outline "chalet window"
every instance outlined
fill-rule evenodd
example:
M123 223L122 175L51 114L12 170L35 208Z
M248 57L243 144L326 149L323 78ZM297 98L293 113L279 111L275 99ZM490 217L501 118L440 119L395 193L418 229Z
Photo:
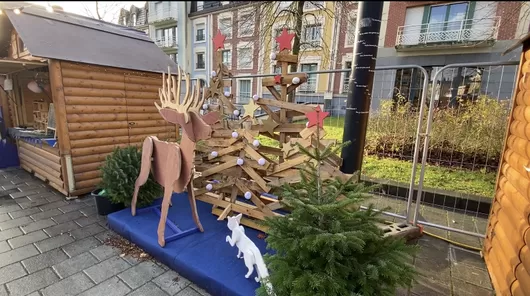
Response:
M237 102L242 104L246 104L248 103L251 96L251 84L252 84L250 79L242 79L238 81L238 88L239 94L237 98Z
M223 50L222 53L222 60L223 64L227 66L229 68L231 68L232 60L231 50Z
M253 61L252 52L252 48L248 47L249 48L238 48L237 56L238 62L238 69L251 69L252 67L252 59Z
M226 36L227 39L230 39L232 36L232 19L230 18L219 19L219 29L220 29L222 34Z
M299 90L302 92L309 92L307 93L315 92L316 90L317 77L316 74L308 74L307 83L304 84L300 86ZM309 63L307 64L301 64L301 72L308 72L317 71L318 65L317 63Z
M205 64L204 53L196 53L196 69L205 69Z

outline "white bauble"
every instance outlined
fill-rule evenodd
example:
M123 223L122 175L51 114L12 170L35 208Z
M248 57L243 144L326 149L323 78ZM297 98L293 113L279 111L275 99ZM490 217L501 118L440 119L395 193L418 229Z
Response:
M300 78L299 77L295 77L292 79L292 83L295 84L299 84L300 82Z
M272 60L276 60L276 57L277 59L276 53L271 53L270 56L271 61Z
M240 113L239 110L234 110L233 113L235 116L239 116Z
M253 100L256 101L259 99L259 96L256 94L253 95Z
M211 74L212 77L216 77L217 75L216 71L212 71Z
M252 196L252 193L248 191L244 194L245 199L250 200Z
M213 185L211 184L207 184L206 187L207 190L210 191L213 189Z
M255 147L259 147L260 145L260 144L259 140L255 139L253 142L253 146Z
M260 158L258 161L258 164L261 166L265 165L266 161L264 158Z
M218 152L216 151L212 151L211 154L211 156L215 158L216 157L218 156Z
M209 105L205 103L204 105L203 103L202 109L204 110L208 110Z
M234 138L238 138L239 134L238 135L237 131L233 131L235 132L232 132L232 137Z
M309 122L306 122L306 127L310 126L309 125Z
M225 97L229 97L231 95L229 91L225 91L224 93Z
M236 162L238 166L239 164L240 166L244 164L244 160L242 158L238 158Z

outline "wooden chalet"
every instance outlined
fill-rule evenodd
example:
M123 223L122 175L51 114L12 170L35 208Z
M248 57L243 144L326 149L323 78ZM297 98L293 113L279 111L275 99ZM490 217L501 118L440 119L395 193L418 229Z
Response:
M174 74L178 67L142 32L129 28L61 11L49 12L42 7L24 3L21 12L13 10L21 3L2 2L0 7L4 12L0 16L0 100L9 139L16 141L21 167L30 172L67 196L75 196L90 192L100 183L99 167L107 155L117 147L140 145L146 136L155 135L164 140L176 140L176 126L164 122L153 103L158 99L158 90L161 85L161 73L167 71L169 66Z
M497 295L512 295L519 296L530 295L530 123L530 79L525 75L530 73L530 33L503 54L516 49L522 45L522 50L518 72L514 101L508 122L508 127L499 169L496 186L496 194L493 201L484 246L483 253L493 285Z

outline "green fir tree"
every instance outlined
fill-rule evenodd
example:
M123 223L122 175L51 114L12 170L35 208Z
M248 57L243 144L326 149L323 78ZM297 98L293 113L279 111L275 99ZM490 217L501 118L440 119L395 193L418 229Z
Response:
M269 228L267 240L268 248L273 250L276 254L264 256L270 275L268 281L273 285L275 296L317 296L342 296L349 295L376 296L395 295L397 287L409 287L416 273L410 263L416 247L407 245L404 240L385 236L377 224L383 222L371 206L366 210L359 209L358 205L368 197L369 188L358 182L355 175L347 180L339 178L324 180L320 179L320 164L332 154L341 150L342 146L332 149L308 151L299 145L300 150L314 159L301 170L301 182L296 184L284 184L280 188L283 203L291 209L291 213L283 217L268 218L264 223ZM257 291L257 295L268 295L263 284Z
M112 203L124 203L126 207L131 205L136 180L139 175L141 164L141 159L142 155L141 150L134 146L129 146L125 148L116 148L111 154L107 156L104 164L100 168L102 176L100 187L105 190L105 195L109 198ZM148 206L157 198L162 196L163 191L161 186L155 182L151 172L146 183L140 187L138 198L138 207Z

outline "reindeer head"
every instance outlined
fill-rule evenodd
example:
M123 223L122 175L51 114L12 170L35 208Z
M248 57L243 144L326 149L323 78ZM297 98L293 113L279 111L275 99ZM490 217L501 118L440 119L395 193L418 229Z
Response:
M212 130L209 124L215 123L218 119L218 114L208 114L204 118L199 115L199 110L203 103L206 91L203 91L201 96L201 89L198 82L194 87L191 87L189 74L184 73L185 87L185 94L181 104L180 97L182 72L179 66L177 77L172 76L168 68L167 79L165 74L163 74L163 86L159 91L159 96L161 103L160 107L155 101L155 105L163 118L167 121L181 126L186 136L193 142L210 138Z

